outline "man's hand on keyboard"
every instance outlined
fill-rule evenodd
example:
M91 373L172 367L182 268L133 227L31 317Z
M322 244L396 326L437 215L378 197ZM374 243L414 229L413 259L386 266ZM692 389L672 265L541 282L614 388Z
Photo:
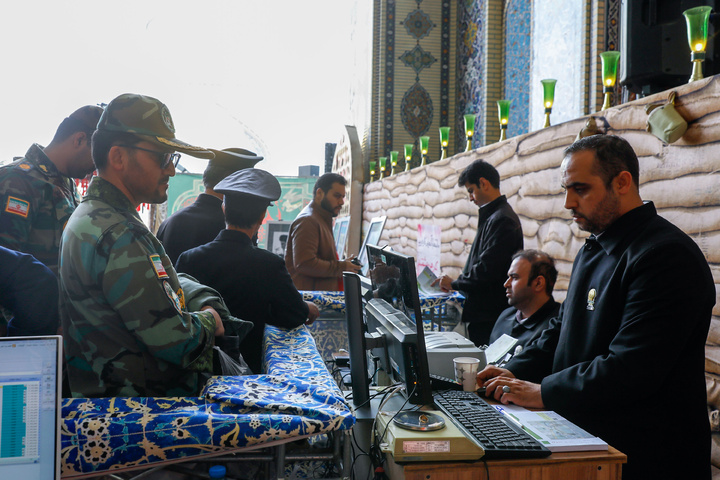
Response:
M488 366L477 374L477 382L480 387L486 387L486 397L492 397L496 400L504 404L512 403L516 405L531 408L544 408L541 393L541 385L517 379L514 376L509 370L492 366Z

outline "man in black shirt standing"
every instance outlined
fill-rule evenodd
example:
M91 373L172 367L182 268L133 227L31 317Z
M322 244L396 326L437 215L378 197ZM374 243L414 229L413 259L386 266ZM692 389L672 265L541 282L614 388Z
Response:
M592 233L575 258L567 295L559 314L537 340L506 364L506 370L488 366L478 374L478 383L500 402L553 410L627 454L628 461L623 470L623 479L710 479L710 436L704 373L704 347L716 298L712 274L704 255L692 239L658 214L652 202L643 203L639 193L639 161L631 146L623 138L597 134L577 141L566 149L561 167L562 183L566 191L565 205L580 228Z
M482 160L476 160L460 174L458 185L467 189L471 201L479 207L477 233L463 271L459 278L454 280L446 275L435 280L434 285L438 283L443 291L459 290L466 298L462 315L462 322L467 322L468 338L478 346L489 343L489 337L498 316L508 306L503 285L514 253L523 248L523 236L520 221L504 195L500 195L500 175L493 166Z

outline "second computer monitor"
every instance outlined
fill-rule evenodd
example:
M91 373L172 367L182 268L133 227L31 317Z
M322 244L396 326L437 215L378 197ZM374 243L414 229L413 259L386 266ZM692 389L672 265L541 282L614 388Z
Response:
M399 342L395 347L388 345L388 353L395 350L396 356L403 356L407 358L390 358L391 362L404 368L388 368L388 371L404 373L405 378L397 379L406 383L411 403L428 404L432 402L432 396L422 316L418 290L414 258L394 251L388 247L380 248L374 245L367 245L368 275L371 279L374 298L381 299L412 321L415 335L404 335L403 328L398 321L399 329L392 328L396 335L388 335L388 342ZM390 321L387 325L397 323ZM387 318L394 316L390 313Z

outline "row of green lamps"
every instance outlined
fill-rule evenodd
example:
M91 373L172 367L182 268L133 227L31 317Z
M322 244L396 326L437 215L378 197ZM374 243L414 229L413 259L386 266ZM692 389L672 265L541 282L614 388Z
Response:
M500 126L500 137L499 141L502 141L506 139L506 132L509 122L509 111L511 100L504 99L497 101L498 109L498 118ZM464 118L466 138L466 152L472 150L472 139L475 126L476 114L465 114Z
M708 6L701 6L689 9L683 12L687 26L688 41L691 51L691 60L693 63L693 68L689 83L703 78L702 67L701 63L705 60L708 34L708 22L712 7ZM608 109L611 105L611 96L617 80L617 70L620 53L616 51L607 51L601 53L604 100L602 110Z
M372 181L377 172L376 167L379 167L379 178L381 179L387 176L388 157L379 157L378 162L370 161L370 176ZM441 147L441 159L448 158L449 135L450 127L439 127ZM421 166L427 165L430 137L428 136L420 136L419 141L421 152ZM404 144L405 171L410 171L412 155L414 144ZM399 153L398 151L390 151L390 165L391 171L390 175L395 175L397 172L397 168Z
M687 25L688 42L691 50L691 60L693 64L693 68L689 83L703 78L701 65L705 58L705 51L707 44L709 15L713 9L709 6L701 6L689 9L683 12ZM603 90L604 98L602 111L611 107L612 96L617 80L618 65L620 53L616 51L608 51L600 53L602 68ZM545 110L545 118L544 127L550 127L550 116L554 100L556 79L545 79L541 80L543 87L543 98ZM506 132L509 122L509 109L511 101L504 99L497 102L500 127L500 141L506 140ZM472 147L472 137L474 133L476 114L464 114L466 141L466 151L470 151ZM440 127L440 131L442 150L442 159L447 158L447 153L449 134L449 127ZM409 159L412 154L412 145L405 145L406 159L406 170L409 170ZM425 163L426 147L422 147L422 138L430 139L427 137L421 137L421 148L423 148L423 166ZM394 170L395 163L393 163L393 174Z

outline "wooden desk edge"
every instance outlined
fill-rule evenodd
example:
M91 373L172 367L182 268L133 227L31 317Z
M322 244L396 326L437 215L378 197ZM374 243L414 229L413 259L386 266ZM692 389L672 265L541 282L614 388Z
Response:
M540 466L554 464L561 464L584 463L595 461L599 463L614 464L622 464L627 462L627 456L610 445L608 451L593 451L559 452L554 453L548 457L539 459L513 459L491 460L487 461L488 467L502 467L506 466L519 467L527 465ZM403 465L403 469L406 473L418 471L419 472L440 469L449 469L460 468L464 469L476 464L482 465L483 460L481 459L476 462L459 462L455 461L445 462L427 462L407 463Z

